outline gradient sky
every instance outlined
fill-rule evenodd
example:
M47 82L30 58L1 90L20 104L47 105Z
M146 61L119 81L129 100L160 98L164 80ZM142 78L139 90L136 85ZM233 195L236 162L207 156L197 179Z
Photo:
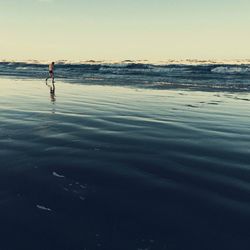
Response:
M144 59L155 61L170 59L250 59L250 0L87 0L0 0L0 59L23 60L29 59L48 60L68 59L72 60L105 59L109 60Z

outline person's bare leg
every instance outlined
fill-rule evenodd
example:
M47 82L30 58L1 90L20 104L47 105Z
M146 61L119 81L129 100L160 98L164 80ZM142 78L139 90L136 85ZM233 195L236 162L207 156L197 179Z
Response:
M51 75L53 86L54 84L55 81L54 80L54 73L52 73Z
M48 80L48 79L53 77L51 77L52 74L50 72L49 77L46 78L46 85Z

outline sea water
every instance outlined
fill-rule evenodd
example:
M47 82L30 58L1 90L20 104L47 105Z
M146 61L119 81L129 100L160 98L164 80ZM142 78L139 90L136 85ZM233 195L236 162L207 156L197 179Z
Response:
M250 243L249 225L250 221L250 102L248 66L188 65L155 66L149 65L71 65L57 64L55 90L51 92L51 82L46 85L44 79L47 75L47 66L38 64L2 63L0 73L2 77L0 83L0 250L89 250L94 249L117 250L181 250L185 249L200 250L248 250Z
M244 61L225 62L207 61L194 61L191 60L182 62L176 61L161 62L154 64L147 62L134 61L114 62L110 63L103 61L72 62L62 61L56 62L55 71L55 78L73 83L84 84L94 84L126 86L131 86L143 88L164 89L173 89L180 88L202 90L214 90L239 91L250 90L250 62L246 60ZM23 78L42 79L47 77L47 70L48 66L40 62L31 62L0 62L0 76L3 76Z

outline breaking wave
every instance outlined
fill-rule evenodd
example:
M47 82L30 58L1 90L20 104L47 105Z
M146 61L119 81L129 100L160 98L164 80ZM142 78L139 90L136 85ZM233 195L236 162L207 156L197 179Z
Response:
M63 80L71 83L86 84L97 84L122 85L127 85L136 87L169 89L167 88L181 88L203 90L215 90L250 91L250 61L246 60L241 62L237 61L231 64L209 61L185 60L187 61L170 61L163 63L153 64L146 61L132 61L128 60L121 62L88 61L82 62L70 62L61 60L56 62L55 75L57 80ZM41 79L45 78L48 73L48 66L43 62L36 61L18 62L1 61L0 64L0 76L7 77Z

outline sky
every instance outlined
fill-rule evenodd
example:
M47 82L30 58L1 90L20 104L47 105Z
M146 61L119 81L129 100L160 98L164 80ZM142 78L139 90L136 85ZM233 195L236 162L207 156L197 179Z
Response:
M158 61L172 59L200 59L204 60L213 59L250 59L250 0L244 0L0 0L0 60L26 60L30 59L41 60L143 60Z

